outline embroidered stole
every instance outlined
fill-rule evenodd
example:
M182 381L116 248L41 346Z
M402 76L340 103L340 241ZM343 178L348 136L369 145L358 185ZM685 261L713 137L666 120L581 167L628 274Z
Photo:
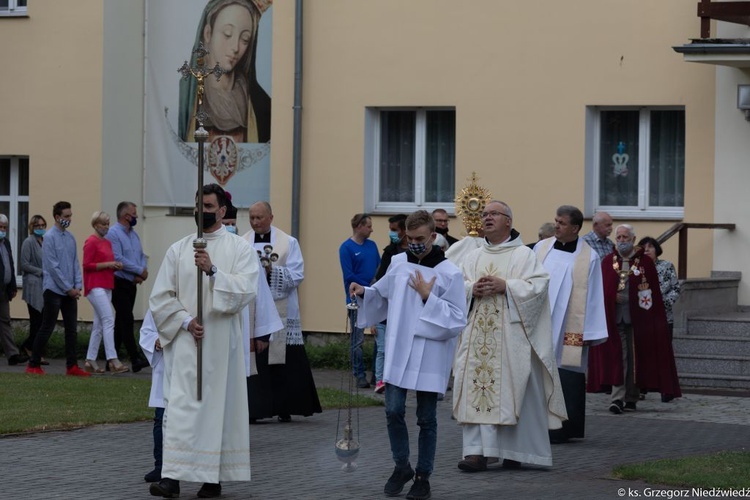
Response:
M279 296L272 280L271 287L271 291L274 296L274 301L282 323L285 327L283 331L284 335L275 335L269 346L269 365L274 364L285 364L287 328L287 297L276 299ZM279 258L275 264L281 266L286 266L287 257L289 252L289 237L284 233L272 227L273 249L274 253L278 254ZM282 284L276 283L276 288Z
M578 245L582 245L574 261L572 276L573 283L565 320L561 366L581 367L583 352L583 335L588 288L588 275L591 253L591 247L579 237ZM539 260L543 263L554 243L555 237L547 239L543 242L538 255Z

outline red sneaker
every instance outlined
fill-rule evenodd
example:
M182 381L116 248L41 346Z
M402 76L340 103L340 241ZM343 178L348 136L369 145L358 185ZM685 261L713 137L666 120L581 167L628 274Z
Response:
M74 376L89 377L91 374L80 369L77 365L74 365L66 369L66 375L70 376Z
M45 375L45 374L44 370L40 367L32 367L27 365L26 370L25 368L25 373L30 374L41 375Z

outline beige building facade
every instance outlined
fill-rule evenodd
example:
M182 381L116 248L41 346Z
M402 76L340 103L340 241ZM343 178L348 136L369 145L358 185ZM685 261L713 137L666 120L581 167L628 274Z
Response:
M723 190L733 194L732 167L718 175L720 103L711 97L724 82L712 65L687 64L670 48L696 35L699 23L693 7L677 0L530 2L419 0L309 0L304 3L299 238L307 266L300 297L303 330L314 332L344 332L346 315L338 246L351 235L349 220L357 212L373 213L374 239L381 248L387 244L388 215L439 206L453 211L452 198L476 171L480 184L513 207L516 226L526 243L535 241L538 226L553 219L557 205L576 204L589 216L601 208L634 225L638 236L658 236L676 222L739 222ZM192 217L174 216L165 207L143 206L144 159L144 108L146 0L30 0L25 15L0 18L0 46L13 48L0 56L9 73L0 82L0 156L22 185L23 165L28 165L28 193L8 195L9 206L28 202L27 215L41 212L50 224L52 203L64 198L73 204L73 232L81 246L90 233L89 214L100 209L113 213L118 202L127 199L139 204L138 226L152 275L139 291L136 315L143 316L152 283L168 245L195 228ZM277 227L290 231L292 216L295 1L277 0L273 6L273 105L270 198ZM725 259L748 235L740 228L730 236L700 230L690 234L688 276L707 276L712 269L743 270L744 262ZM18 243L28 233L11 217L11 238ZM665 243L665 258L677 262L677 240ZM25 318L26 306L17 298L12 307L13 317ZM239 215L240 234L250 229L246 208ZM457 219L451 219L451 235L466 234ZM88 303L81 302L80 317L91 319ZM725 125L741 134L736 123ZM749 77L742 70L733 79Z

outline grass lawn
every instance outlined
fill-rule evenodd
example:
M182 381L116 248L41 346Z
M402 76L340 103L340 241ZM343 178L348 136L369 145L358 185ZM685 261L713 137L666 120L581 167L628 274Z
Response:
M0 373L0 435L8 434L69 429L98 424L125 423L152 419L154 410L147 406L151 380L125 376L121 377L104 375L84 378L55 375L40 376L12 373ZM317 388L322 407L328 410L346 406L349 399L348 393L329 388ZM382 406L382 401L369 397L360 395L352 400L355 406Z
M131 422L153 418L153 409L147 407L150 384L150 380L127 377L103 376L82 378L59 375L49 375L41 376L11 373L0 373L0 434L66 429L96 424Z
M617 478L632 480L643 480L652 484L686 487L693 487L731 489L745 488L749 486L748 473L750 469L750 452L742 451L723 451L714 454L674 459L661 460L621 466L614 468L613 473Z

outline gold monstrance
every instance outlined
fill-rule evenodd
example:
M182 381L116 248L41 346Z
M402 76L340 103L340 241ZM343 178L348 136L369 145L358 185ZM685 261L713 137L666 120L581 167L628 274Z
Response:
M478 232L482 227L482 223L481 214L485 207L491 200L491 195L488 190L478 185L476 173L472 172L471 180L469 184L461 189L455 200L456 215L460 216L469 236L474 237L480 236Z
M207 76L214 75L218 82L224 72L217 63L214 68L208 68L205 64L205 56L209 53L201 42L194 52L197 56L196 61L197 66L191 67L187 60L178 70L184 80L193 76L197 81L197 98L196 127L194 138L198 145L198 188L196 202L198 219L197 224L197 237L193 242L194 249L204 249L208 246L203 236L203 218L202 195L204 164L204 144L209 136L202 123L209 117L203 109L204 81ZM203 274L201 269L197 267L197 316L196 321L203 326ZM202 401L202 341L197 339L197 400Z

